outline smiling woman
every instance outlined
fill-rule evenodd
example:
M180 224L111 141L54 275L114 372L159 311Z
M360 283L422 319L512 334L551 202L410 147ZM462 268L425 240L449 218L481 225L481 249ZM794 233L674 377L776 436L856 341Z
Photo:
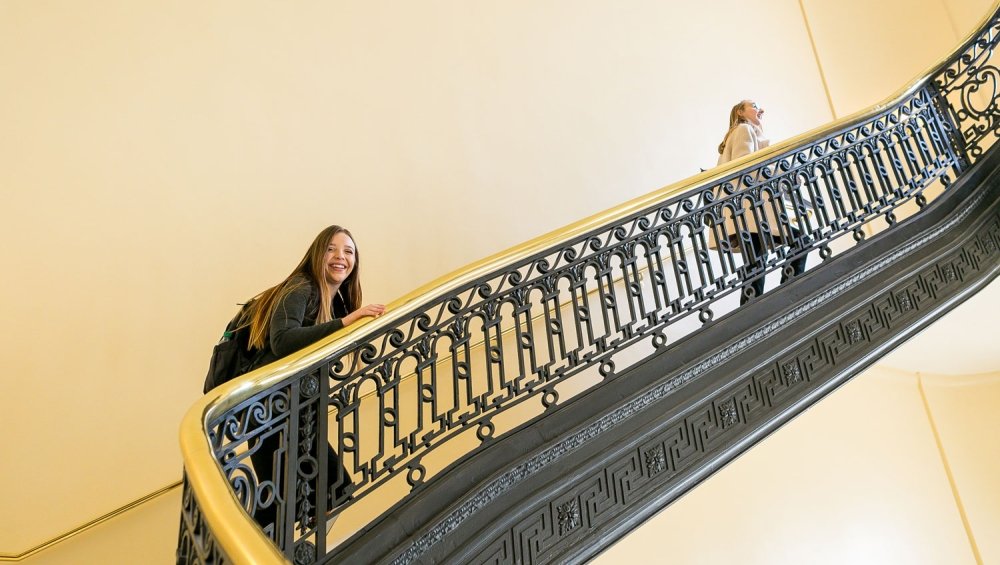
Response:
M273 362L363 318L380 316L386 310L381 303L357 307L363 302L360 278L360 254L350 230L333 224L318 234L297 266L284 281L262 292L249 303L240 324L251 327L249 345L254 361L246 372ZM257 488L250 498L254 503L250 511L265 532L273 538L275 531L276 508L284 490L280 474L274 471L282 466L278 453L281 429L275 428L263 432L250 446ZM328 454L330 509L350 497L351 479L334 450L328 446Z
M300 349L366 316L378 316L384 312L384 306L380 304L361 306L360 255L350 230L333 224L320 232L315 238L301 261L285 280L259 294L247 310L247 320L251 327L250 347L265 352L253 368L261 366Z

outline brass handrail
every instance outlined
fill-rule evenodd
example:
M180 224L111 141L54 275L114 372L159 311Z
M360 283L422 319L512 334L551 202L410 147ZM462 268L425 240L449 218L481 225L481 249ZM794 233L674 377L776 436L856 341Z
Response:
M363 321L342 330L302 350L212 390L192 406L183 418L180 431L180 442L190 484L202 514L217 542L227 556L240 563L283 562L284 556L253 522L239 503L213 454L207 435L208 422L255 395L320 362L334 352L348 349L381 330L401 320L417 306L456 290L497 269L582 235L599 227L638 212L678 194L721 181L736 171L762 163L786 151L818 142L833 132L873 118L885 108L901 103L945 68L979 35L1000 7L1000 0L996 0L990 11L967 37L950 53L882 102L796 136L763 150L672 184L475 262L426 284L388 304L386 314L377 319Z

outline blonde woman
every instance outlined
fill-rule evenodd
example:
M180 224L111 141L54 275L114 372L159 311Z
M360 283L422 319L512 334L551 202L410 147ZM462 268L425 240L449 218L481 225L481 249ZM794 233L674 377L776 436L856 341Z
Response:
M762 121L764 110L751 100L742 100L730 109L729 128L718 149L719 156L717 165L720 165L768 147L770 142L764 132ZM760 235L754 211L749 204L744 204L744 213L749 240L739 241L736 237L738 233L735 222L729 220L726 224L726 231L730 236L733 249L743 253L746 261L757 270L763 270L768 251L785 243L779 229L774 203L766 194L761 205L760 216L771 228L771 241L767 241ZM748 286L754 291L751 295L745 290L741 295L741 305L762 294L764 290L764 277L758 276L752 280ZM790 262L794 277L805 271L806 258L803 256ZM793 238L797 238L799 230L788 226ZM782 269L782 284L788 279L789 275Z
M729 128L722 142L718 147L719 157L717 165L720 165L764 148L769 145L769 140L765 137L762 124L764 110L751 100L742 100L731 109L729 123Z

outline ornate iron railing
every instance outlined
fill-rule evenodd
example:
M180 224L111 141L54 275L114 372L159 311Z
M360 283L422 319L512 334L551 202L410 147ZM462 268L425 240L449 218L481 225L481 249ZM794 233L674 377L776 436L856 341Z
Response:
M286 558L300 564L319 562L351 530L326 532L333 518L352 514L364 522L381 520L428 482L502 435L563 406L576 393L594 387L702 327L719 323L742 302L754 303L769 274L790 279L917 213L981 157L1000 135L1000 112L996 103L1000 76L992 55L1000 32L1000 15L994 14L949 60L885 104L584 221L466 269L391 306L390 314L215 390L191 410L182 432L187 471L178 555L181 562L216 563L230 558ZM273 469L263 481L249 458L269 437L278 444ZM276 517L261 524L265 539L239 507L250 516L270 509ZM345 468L329 468L325 442L341 457ZM336 498L333 486L350 481L349 494Z

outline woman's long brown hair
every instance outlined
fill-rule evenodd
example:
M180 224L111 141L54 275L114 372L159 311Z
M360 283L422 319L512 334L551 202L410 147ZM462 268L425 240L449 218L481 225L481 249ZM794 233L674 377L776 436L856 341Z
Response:
M250 348L259 350L268 347L270 321L285 295L306 284L315 284L319 292L319 310L316 320L317 325L332 320L331 311L333 297L326 282L326 268L324 257L332 238L339 233L344 233L354 241L354 237L347 229L337 225L332 225L321 231L315 238L302 259L289 276L280 283L262 292L254 298L245 311L241 323L250 325ZM344 300L348 313L356 309L361 305L362 293L360 278L360 254L355 241L355 256L354 267L350 275L342 283L338 292Z
M748 100L742 100L731 109L729 121L729 128L718 148L718 154L723 154L727 142L734 129L739 125L743 123L748 123L746 119L739 114Z

